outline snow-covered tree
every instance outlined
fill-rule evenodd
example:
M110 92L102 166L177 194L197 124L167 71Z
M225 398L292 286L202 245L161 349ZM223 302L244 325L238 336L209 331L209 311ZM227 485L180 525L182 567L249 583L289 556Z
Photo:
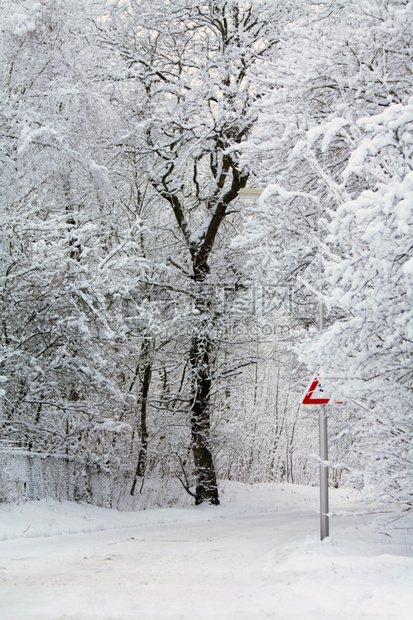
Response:
M347 434L360 460L368 482L375 481L379 494L405 505L411 505L412 425L409 404L412 386L407 362L411 353L410 315L411 277L408 258L411 252L411 121L412 3L401 0L374 0L370 2L319 2L305 19L291 25L282 61L269 74L267 95L259 103L263 113L250 147L262 182L271 183L238 245L253 246L260 239L262 248L250 256L278 281L293 280L295 288L304 287L297 300L306 309L309 299L325 299L327 331L318 338L310 337L300 358L313 370L322 370L340 394L348 398L347 410L351 416L339 435ZM311 319L296 312L296 316L311 326Z
M94 52L88 37L87 14L83 3L59 1L55 2L6 2L1 7L2 44L0 52L1 107L2 125L0 132L1 167L1 373L8 378L2 410L2 437L29 449L79 455L103 463L116 459L111 438L105 437L105 432L126 429L118 422L130 407L130 401L119 388L120 345L128 338L125 323L112 301L121 287L120 274L130 278L140 274L145 264L138 242L141 225L138 217L130 221L113 212L116 194L105 163L108 157L103 147L105 133L115 120L104 93L96 91L90 67Z
M368 484L373 482L380 497L413 508L411 477L413 458L413 422L411 406L413 379L411 360L413 349L413 260L412 256L413 210L413 100L406 105L396 104L377 115L359 119L354 132L360 134L342 174L342 186L352 188L352 177L362 180L366 190L349 192L349 199L339 206L329 227L330 235L326 238L324 267L325 281L323 299L328 307L337 307L343 315L309 346L304 355L306 363L318 364L324 374L333 377L330 384L343 395L354 409L351 421L355 444L362 466L358 474Z
M144 161L152 188L173 214L177 242L171 260L192 302L192 315L186 323L187 340L185 346L190 368L189 416L191 423L191 440L196 476L195 501L219 502L210 439L211 415L211 395L216 374L219 339L212 336L221 312L217 306L215 290L218 284L232 286L234 282L234 267L225 255L225 240L231 237L230 227L234 219L234 205L240 190L247 183L249 171L239 163L239 148L250 132L256 116L252 106L260 92L252 78L261 71L262 60L276 49L280 31L291 18L297 3L221 1L195 3L189 0L174 0L169 3L136 1L109 6L109 15L98 23L103 41L119 55L122 64L117 76L128 99L132 118L130 134L123 138L124 152L133 152Z
M282 41L282 54L275 64L268 63L267 80L260 80L267 93L255 105L262 111L253 131L244 163L249 163L260 186L273 185L273 198L253 211L246 237L255 248L257 259L274 282L289 283L294 290L296 316L307 325L313 323L310 299L296 277L302 275L316 287L318 278L317 240L323 233L319 218L326 216L326 209L335 209L347 196L340 190L340 175L346 165L350 153L348 140L343 139L346 123L353 123L360 117L378 113L392 103L406 103L411 91L412 38L411 30L412 4L404 0L381 0L334 2L328 0L310 5L308 13L291 22L286 29ZM303 139L307 148L299 155L291 150ZM318 126L331 123L323 132L321 141Z

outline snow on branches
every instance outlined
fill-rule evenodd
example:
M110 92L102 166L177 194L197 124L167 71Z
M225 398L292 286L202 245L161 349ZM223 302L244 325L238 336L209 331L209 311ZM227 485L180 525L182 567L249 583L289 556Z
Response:
M345 316L332 325L303 351L303 359L317 365L335 378L341 392L357 409L354 431L358 437L358 448L368 480L374 481L385 495L412 507L411 469L413 460L413 420L411 407L413 334L413 275L412 271L413 225L413 100L407 104L391 106L381 114L361 119L356 123L362 132L360 142L352 152L342 176L344 181L351 186L352 174L364 180L365 190L351 192L351 199L339 206L330 225L330 234L325 240L326 252L324 262L325 281L323 298L329 307L339 307Z

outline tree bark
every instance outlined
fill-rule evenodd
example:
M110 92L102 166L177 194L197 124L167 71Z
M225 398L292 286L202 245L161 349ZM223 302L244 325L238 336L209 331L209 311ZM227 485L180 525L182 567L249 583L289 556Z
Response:
M193 377L193 400L191 410L191 425L192 447L195 469L196 481L195 503L198 505L205 501L215 505L219 504L219 498L214 464L209 444L210 432L210 409L211 377L210 358L211 342L207 336L193 336L190 355Z
M141 443L136 470L130 493L133 496L138 478L143 478L146 469L147 459L148 440L149 438L147 426L147 403L152 373L152 362L150 358L150 349L151 343L150 339L146 339L142 348L142 354L146 360L142 370L142 374L140 378L141 382L139 394L140 408L140 423L139 434Z

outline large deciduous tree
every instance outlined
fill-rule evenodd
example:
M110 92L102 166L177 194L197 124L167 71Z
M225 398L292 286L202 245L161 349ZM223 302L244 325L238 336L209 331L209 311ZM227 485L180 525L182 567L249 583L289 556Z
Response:
M290 19L297 3L259 2L174 0L170 2L135 0L125 3L119 2L99 24L103 40L118 53L121 62L118 77L124 84L125 93L138 93L138 102L131 106L130 134L123 139L124 150L136 153L144 162L153 190L172 211L178 243L172 261L187 278L187 288L193 300L193 308L187 357L191 370L191 381L189 415L191 422L192 447L196 476L195 501L217 504L219 500L210 440L211 400L217 345L212 334L217 315L213 293L220 271L216 267L215 250L223 248L223 240L230 233L226 223L230 221L239 192L246 184L250 172L239 162L239 149L249 134L256 118L253 106L261 91L253 79L261 70L262 60L276 51L279 34Z

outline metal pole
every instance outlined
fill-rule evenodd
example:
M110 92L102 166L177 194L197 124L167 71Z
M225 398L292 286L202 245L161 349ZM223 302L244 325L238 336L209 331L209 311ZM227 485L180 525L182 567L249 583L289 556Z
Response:
M328 476L328 466L324 464L328 459L328 443L327 424L326 405L320 405L319 418L319 453L321 462L320 465L320 536L321 542L324 538L329 536L329 517Z
M319 442L320 470L320 536L321 542L324 538L329 536L329 519L328 474L328 468L325 462L328 461L328 435L327 418L326 405L320 405L319 416ZM324 305L320 299L319 306L319 328L320 334L324 329ZM321 284L321 259L319 265L319 275Z

